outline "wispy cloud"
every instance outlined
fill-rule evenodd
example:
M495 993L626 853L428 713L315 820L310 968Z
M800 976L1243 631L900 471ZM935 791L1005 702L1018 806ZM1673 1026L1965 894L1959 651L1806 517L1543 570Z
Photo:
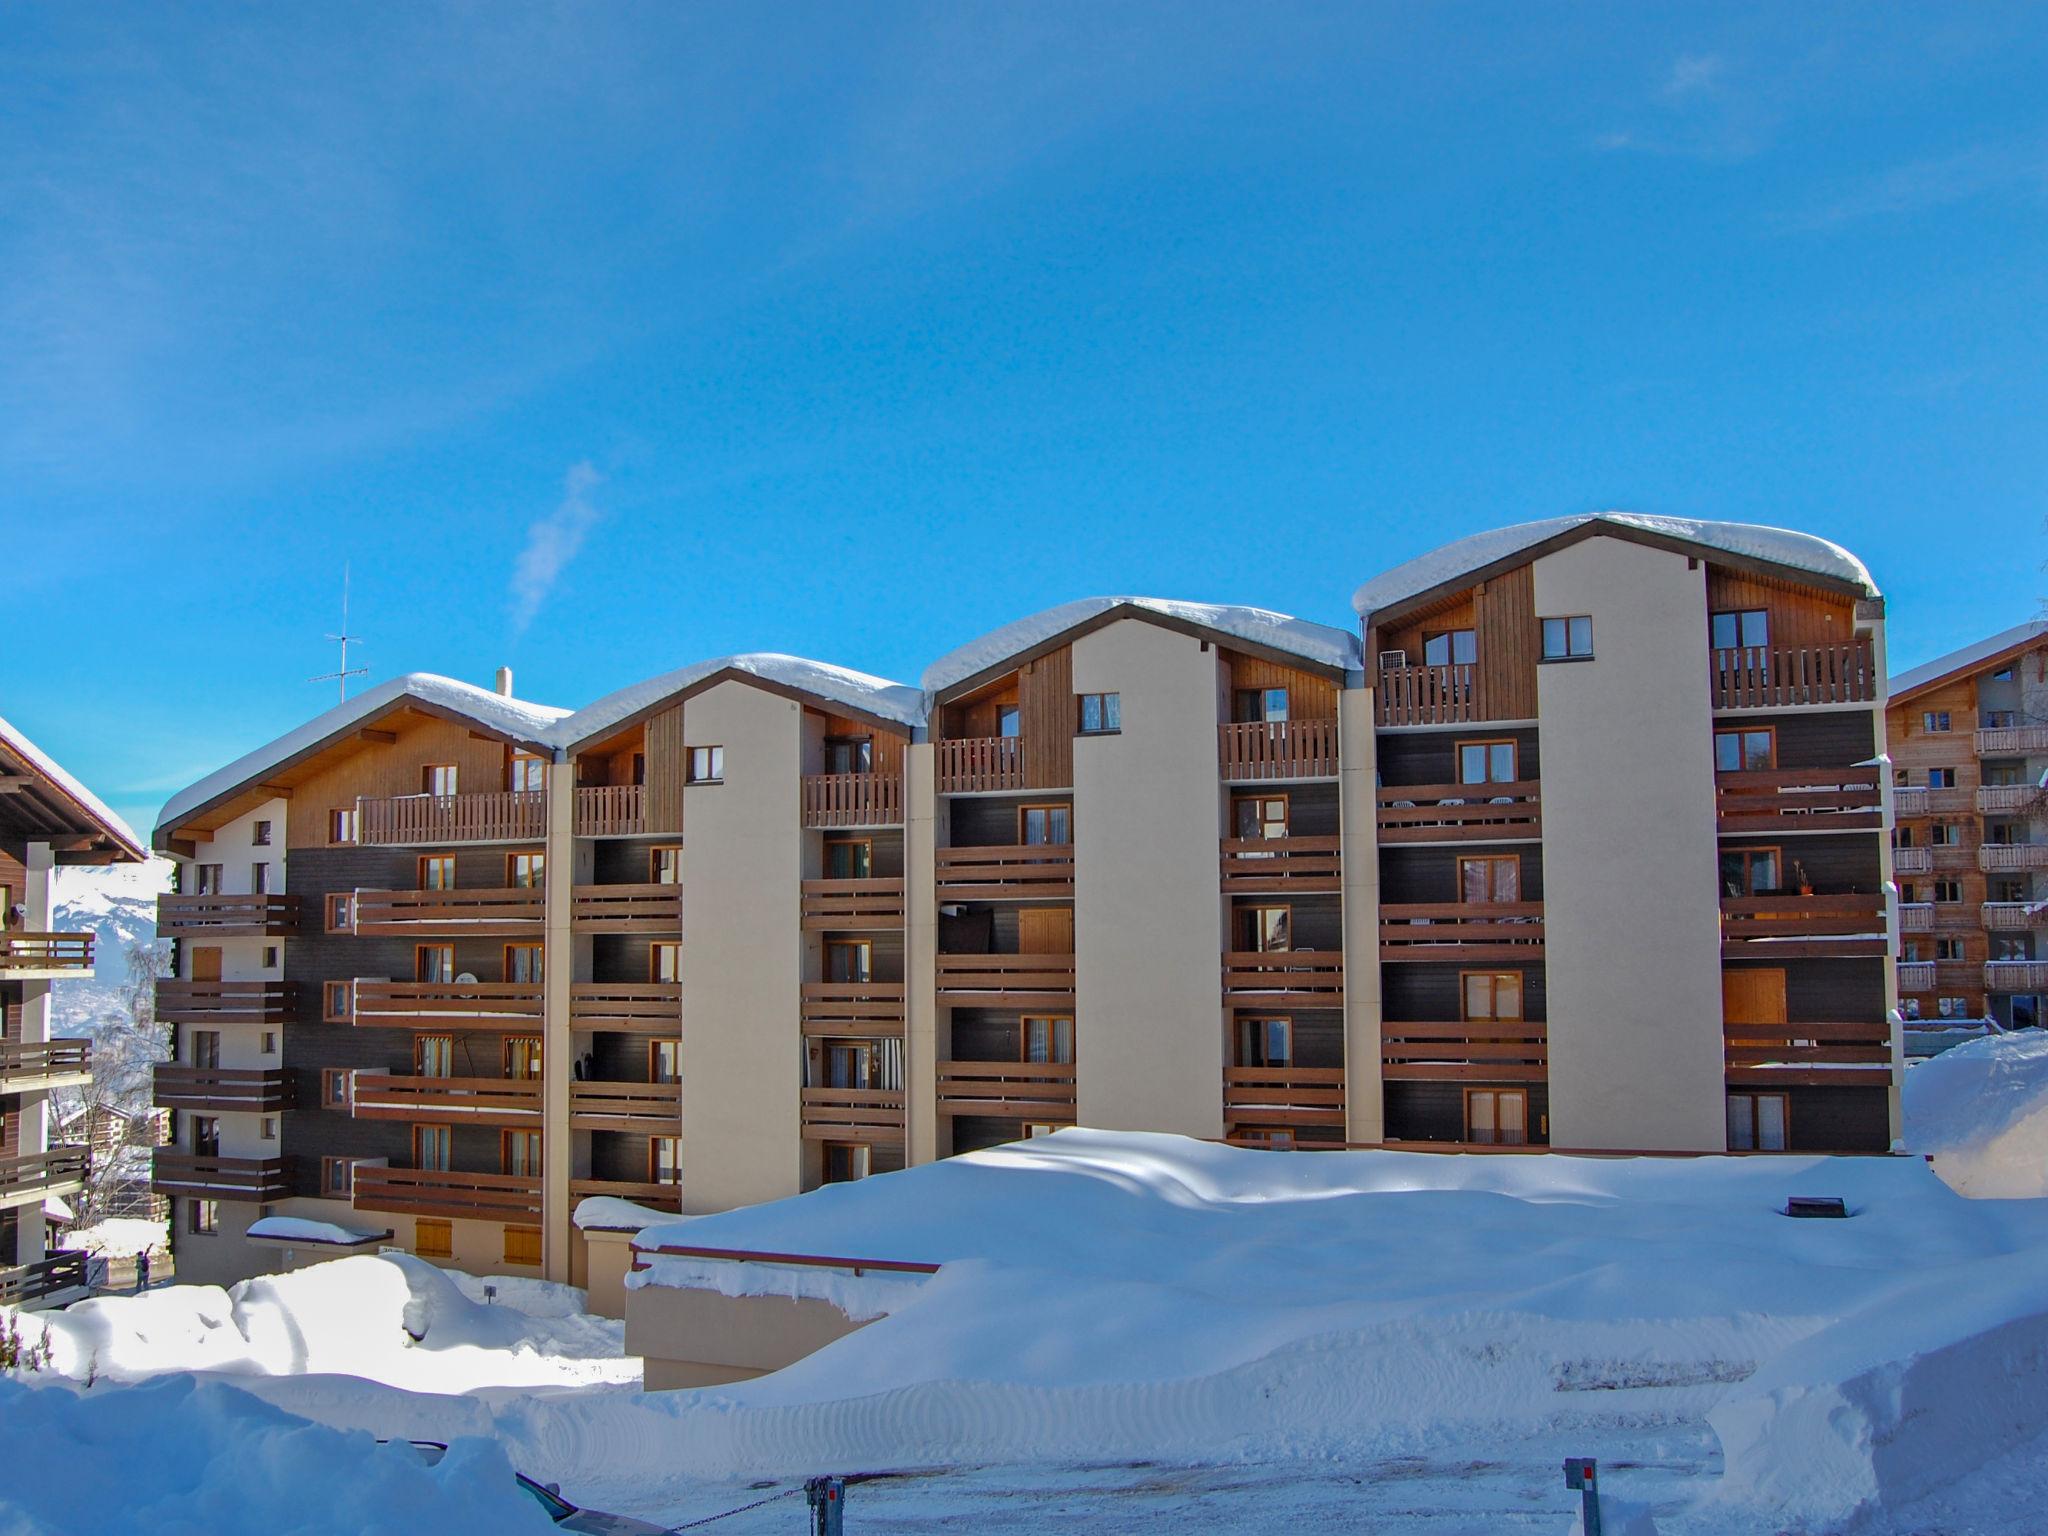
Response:
M1724 61L1718 54L1686 54L1679 57L1674 63L1661 93L1667 101L1681 101L1711 90L1720 82L1724 69Z
M1944 207L1987 195L2008 191L2037 196L2048 194L2048 145L2000 146L1979 144L1948 155L1914 159L1838 188L1834 193L1786 219L1786 225L1793 229L1822 230L1869 218L1905 216Z
M1742 160L1767 147L1780 116L1762 82L1740 79L1724 55L1717 53L1685 53L1678 55L1645 94L1640 121L1596 135L1591 142L1599 152L1633 152L1717 161Z
M589 495L604 477L587 460L573 465L565 476L562 500L528 527L526 543L515 564L510 586L511 609L515 636L528 628L565 569L577 556L587 535L602 514Z

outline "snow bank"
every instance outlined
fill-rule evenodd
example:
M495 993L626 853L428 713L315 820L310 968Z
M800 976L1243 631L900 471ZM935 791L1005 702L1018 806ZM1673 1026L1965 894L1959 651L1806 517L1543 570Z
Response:
M1979 1198L2037 1198L2048 1196L2048 1032L2027 1030L1967 1041L1921 1062L1906 1074L1902 1092L1907 1142L1913 1151L1932 1154L1935 1173L1960 1193Z
M728 1297L779 1297L795 1300L812 1299L829 1303L854 1322L870 1321L897 1309L915 1296L928 1277L913 1273L873 1271L856 1275L847 1269L673 1256L654 1257L646 1268L626 1275L624 1285L631 1290L649 1286L712 1291Z
M64 1246L108 1258L131 1258L145 1252L153 1254L167 1252L169 1243L167 1225L164 1221L139 1218L106 1218L91 1226L74 1228L64 1237Z
M27 1536L96 1536L105 1532L147 1532L154 1536L284 1536L285 1532L410 1533L424 1528L440 1536L491 1536L552 1531L553 1525L532 1500L518 1490L504 1450L486 1439L458 1440L433 1467L406 1446L379 1446L369 1434L321 1427L226 1386L172 1377L133 1388L102 1386L85 1392L60 1383L32 1387L0 1376L0 1421L14 1450L0 1484L0 1531Z

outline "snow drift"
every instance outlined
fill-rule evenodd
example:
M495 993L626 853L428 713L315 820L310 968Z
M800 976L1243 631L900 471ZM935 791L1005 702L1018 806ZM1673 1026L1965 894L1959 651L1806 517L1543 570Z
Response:
M1903 1082L1903 1106L1908 1141L1913 1150L1933 1155L1935 1171L1958 1192L1980 1198L2039 1198L2048 1195L2048 1031L2018 1031L1963 1043L1913 1067Z

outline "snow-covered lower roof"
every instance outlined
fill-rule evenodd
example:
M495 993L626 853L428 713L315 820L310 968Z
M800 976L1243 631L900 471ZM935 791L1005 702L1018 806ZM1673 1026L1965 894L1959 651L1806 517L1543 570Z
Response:
M250 1239L333 1247L363 1247L391 1238L391 1229L362 1230L311 1219L286 1216L265 1216L252 1223L246 1231Z
M1855 586L1870 598L1880 595L1865 565L1844 548L1817 536L1770 526L1626 512L1610 511L1539 520L1474 534L1454 541L1371 578L1354 592L1353 607L1363 620L1477 570L1590 523L1606 523L1618 529L1650 533L1807 572Z
M1889 683L1889 694L1893 700L1987 661L1994 657L2048 635L2048 620L2031 620L1940 656L1893 676Z
M639 1232L651 1226L675 1225L690 1220L673 1212L656 1209L614 1196L587 1196L576 1205L572 1219L580 1230Z
M779 653L748 653L705 660L628 686L577 710L562 721L552 737L558 745L569 746L591 739L704 680L725 671L739 672L914 729L924 721L924 697L916 688L837 665Z
M1208 629L1326 667L1355 671L1361 664L1358 638L1350 632L1261 608L1192 602L1137 596L1102 596L1068 602L1009 623L939 658L924 671L923 688L934 694L996 666L1098 616L1119 608L1133 608Z
M79 781L60 766L6 719L0 717L0 743L44 777L64 796L76 802L80 810L108 835L121 843L138 860L146 859L149 854L128 824Z

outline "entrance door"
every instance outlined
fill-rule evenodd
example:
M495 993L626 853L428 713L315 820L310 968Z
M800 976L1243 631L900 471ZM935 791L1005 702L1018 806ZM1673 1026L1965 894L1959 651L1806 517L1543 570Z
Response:
M1071 954L1074 950L1074 918L1071 908L1026 909L1019 910L1019 952L1027 954Z
M1723 972L1724 1022L1731 1024L1782 1024L1787 1022L1786 973L1781 969L1730 969Z
M218 946L195 946L190 950L188 979L197 982L219 982L222 978L222 948Z

